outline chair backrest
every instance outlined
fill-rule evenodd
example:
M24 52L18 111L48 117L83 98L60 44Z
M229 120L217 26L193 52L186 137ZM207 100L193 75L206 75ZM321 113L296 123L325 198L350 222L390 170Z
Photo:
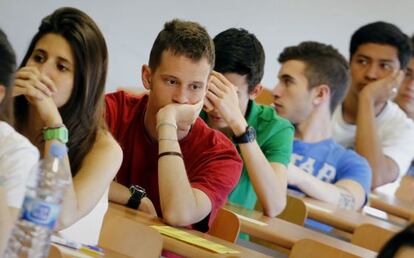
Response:
M303 226L307 217L308 213L308 210L303 200L297 197L289 195L287 195L287 203L285 208L282 212L282 213L278 215L278 219L279 218L292 223Z
M399 199L411 202L414 202L414 190L413 192L414 186L414 176L407 175L402 178L398 187L395 193L395 196Z
M291 195L287 195L287 200L285 209L276 217L297 225L303 226L308 214L308 210L303 200L297 197ZM250 241L277 251L281 253L288 253L288 250L267 241L265 241L259 238L254 237L250 237ZM263 211L262 206L258 200L256 203L255 209L259 211Z
M313 240L307 239L302 239L295 243L289 255L289 258L332 258L332 257L337 258L358 258L358 256L346 252L342 250L337 249L331 246L326 245Z
M255 100L258 103L264 105L271 105L273 102L273 98L274 100L271 90L264 88L262 92Z
M63 258L64 256L62 252L57 246L53 245L51 245L50 248L48 256L48 258Z
M308 210L303 200L297 197L291 195L287 195L287 200L285 209L277 216L279 218L289 222L295 224L303 226L306 219L307 218ZM260 211L264 211L259 201L257 201L255 209Z
M218 212L216 217L212 224L208 233L213 236L223 239L227 241L235 243L237 239L240 232L241 223L239 219L236 214L226 209L220 208Z
M103 222L99 240L99 246L130 257L160 257L162 246L162 238L160 234L157 230L141 224L137 222L120 216L112 212L108 209Z
M354 244L376 252L380 251L382 247L390 238L396 234L396 232L382 228L372 224L364 224L358 227L357 227L352 236L351 241Z

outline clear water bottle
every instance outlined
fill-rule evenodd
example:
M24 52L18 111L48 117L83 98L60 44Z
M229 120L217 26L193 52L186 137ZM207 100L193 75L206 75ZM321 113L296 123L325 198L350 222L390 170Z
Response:
M32 171L28 184L20 215L12 231L4 257L11 258L17 257L22 258L42 258L47 257L50 246L50 238L56 223L59 216L63 195L70 181L69 174L64 168L62 158L67 154L67 149L65 145L59 144L52 144L50 150L49 155L40 163L36 171Z

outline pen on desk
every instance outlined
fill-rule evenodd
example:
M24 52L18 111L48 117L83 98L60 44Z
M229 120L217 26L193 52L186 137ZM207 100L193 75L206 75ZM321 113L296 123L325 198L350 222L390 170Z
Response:
M80 251L92 254L104 255L104 250L96 246L89 245L85 245L74 241L69 240L56 236L54 236L53 234L51 239L53 243L68 247L74 249L80 250Z
M88 245L81 245L83 246L79 249L82 251L89 253L95 254L104 255L104 250L96 246Z

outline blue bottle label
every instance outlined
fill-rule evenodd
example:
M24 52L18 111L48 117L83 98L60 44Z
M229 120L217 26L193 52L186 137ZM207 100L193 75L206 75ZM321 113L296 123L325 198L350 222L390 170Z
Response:
M60 209L60 205L56 204L51 204L35 198L28 196L26 196L23 203L21 215L21 219L26 221L31 222L37 225L46 227L51 230L53 230L59 215Z

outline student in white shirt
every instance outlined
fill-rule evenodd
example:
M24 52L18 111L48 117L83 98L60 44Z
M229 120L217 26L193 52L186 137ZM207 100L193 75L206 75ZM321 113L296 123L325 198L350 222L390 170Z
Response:
M352 36L350 46L351 85L343 103L336 110L333 115L333 136L336 141L346 147L354 148L356 152L367 159L372 169L372 189L395 181L401 175L406 172L414 155L414 124L398 106L390 100L397 93L397 88L403 77L403 71L406 67L411 55L411 49L408 37L398 28L392 24L384 22L375 22L359 28Z
M398 93L394 101L407 115L411 119L414 121L414 49L413 49L411 58L405 73L404 79L398 91ZM412 191L414 186L414 158L410 167L406 173L406 177L402 179L397 190L395 194L398 198L405 199L410 201L414 201L414 191ZM414 46L414 36L412 36L411 39L412 46Z
M6 36L0 28L0 254L2 254L6 244L10 230L17 216L22 203L26 187L26 181L31 170L37 162L39 154L36 148L25 138L16 132L7 122L13 122L11 91L15 70L15 57L14 52Z

